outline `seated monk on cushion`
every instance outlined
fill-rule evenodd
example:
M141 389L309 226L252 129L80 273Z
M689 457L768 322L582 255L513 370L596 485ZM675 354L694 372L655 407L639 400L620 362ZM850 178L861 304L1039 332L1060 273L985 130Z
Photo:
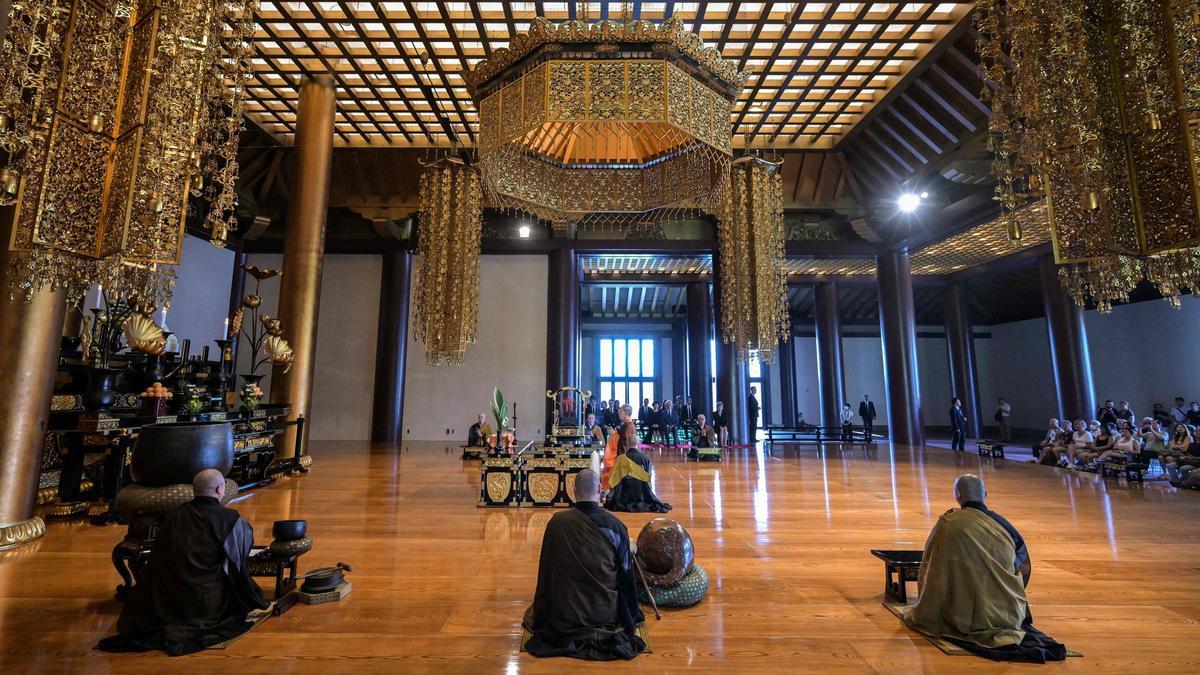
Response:
M688 453L688 459L698 459L698 453L696 448L713 448L719 445L716 432L712 426L708 425L704 414L698 414L695 419L696 433L692 444L692 448Z
M268 606L245 565L253 540L253 529L236 511L220 505L226 489L225 479L220 471L209 469L197 474L193 481L194 499L170 513L153 543L149 560L126 603L116 624L118 634L101 640L96 647L106 651L142 651L161 649L172 655L192 653L240 635L254 626L247 618L248 613Z
M985 506L986 491L982 479L972 474L963 474L954 483L955 497L961 508L949 510L939 518L925 545L919 576L920 595L916 603L905 612L904 619L909 626L927 635L945 639L972 652L995 660L1043 662L1065 659L1065 647L1033 627L1025 590L1031 570L1028 552L1021 534L1005 519Z
M619 442L618 456L608 479L609 490L605 502L605 508L612 511L665 513L671 509L671 505L659 501L650 487L650 476L652 472L651 460L638 450L640 443L633 425L627 425Z
M646 648L644 642L636 633L637 625L645 619L638 605L634 565L626 525L598 505L599 479L595 472L586 469L578 472L575 483L576 501L572 508L558 512L550 519L543 537L535 599L524 615L523 626L531 635L524 648L533 656L565 656L593 660L631 659Z

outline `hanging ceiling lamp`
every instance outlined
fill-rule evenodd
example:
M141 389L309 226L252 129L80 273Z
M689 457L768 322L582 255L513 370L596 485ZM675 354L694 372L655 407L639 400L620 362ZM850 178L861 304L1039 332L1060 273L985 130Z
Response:
M724 342L734 345L739 363L754 359L767 363L773 363L776 345L787 338L790 329L784 254L784 225L783 221L781 163L772 163L755 156L747 156L733 162L730 179L730 187L718 226L720 321L721 336Z
M478 169L452 157L428 165L420 178L420 209L418 217L418 261L416 293L417 336L424 344L429 365L462 365L468 344L476 341L478 317L479 256L482 227L482 193Z
M10 273L11 289L26 297L41 287L65 288L70 300L77 301L91 284L101 283L109 294L158 302L169 296L174 266L180 259L189 194L202 168L196 142L210 118L204 110L204 93L241 83L228 81L222 34L228 23L243 38L253 29L253 0L152 0L136 3L88 0L29 0L16 5L0 54L0 119L0 139L3 200L15 205L11 250L22 252ZM236 161L236 134L214 151L228 161Z
M993 170L998 180L997 199L1007 217L1031 200L1046 199L1055 253L1064 287L1080 305L1091 299L1102 313L1124 300L1141 279L1149 279L1175 307L1183 290L1200 291L1200 167L1200 11L1195 0L1066 0L1054 3L983 0L977 5L976 18L986 80L983 97L991 100L990 147L995 154Z
M478 156L484 187L493 206L520 210L550 221L576 221L595 214L637 214L684 205L702 207L715 205L727 184L732 152L731 108L747 76L673 17L660 24L630 20L627 2L620 22L587 23L587 3L581 3L583 20L556 25L540 17L533 20L527 33L515 36L507 49L499 49L464 76L479 113Z

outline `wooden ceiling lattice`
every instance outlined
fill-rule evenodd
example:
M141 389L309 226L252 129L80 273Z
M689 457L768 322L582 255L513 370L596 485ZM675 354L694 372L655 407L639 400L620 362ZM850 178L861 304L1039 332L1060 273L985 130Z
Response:
M292 141L297 103L296 77L305 74L331 72L337 85L336 143L343 146L370 145L421 147L474 143L477 114L461 76L477 62L504 47L538 15L556 22L577 18L578 2L374 2L265 0L260 7L247 115L280 140ZM733 111L735 143L787 147L828 148L853 127L875 103L969 12L970 2L630 2L632 18L660 22L673 15L752 74ZM622 2L591 2L592 19L620 19Z

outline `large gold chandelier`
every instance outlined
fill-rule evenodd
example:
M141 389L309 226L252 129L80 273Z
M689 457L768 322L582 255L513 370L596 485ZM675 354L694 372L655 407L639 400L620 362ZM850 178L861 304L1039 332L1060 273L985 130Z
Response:
M719 285L721 305L719 309L721 336L724 342L734 345L739 363L754 359L767 363L773 363L776 345L786 339L790 330L786 277L783 265L785 250L782 199L782 179L778 170L779 165L749 155L735 161L731 171L730 186L718 225Z
M556 25L542 18L532 20L528 33L516 36L507 49L498 50L464 77L479 111L478 159L485 189L491 205L523 211L549 221L577 221L593 214L638 214L679 206L709 207L717 203L728 181L728 168L732 153L730 111L747 75L672 17L661 24L629 20L627 2L622 21L587 22L587 3L583 3L583 20Z
M214 236L222 240L231 211L243 77L248 67L246 52L256 0L24 0L15 3L0 57L0 203L15 206L10 249L22 252L9 274L11 290L27 297L41 287L63 288L74 302L93 284L102 284L109 295L155 301L169 297L174 265L179 262L190 194L204 192L206 174L217 178L210 193L216 208Z
M446 158L427 167L420 179L420 207L418 226L418 263L416 293L417 336L424 343L427 361L431 365L462 365L468 344L476 341L478 317L479 257L482 228L482 192L478 170L456 158Z
M1019 241L1020 230L1011 214L1033 199L1046 199L1055 253L1064 287L1081 306L1090 298L1103 313L1115 302L1127 301L1129 292L1143 279L1149 279L1175 307L1183 290L1200 291L1200 168L1200 4L1193 0L980 0L976 16L987 80L983 96L991 98L990 145L995 154L994 172L998 180L997 198L1012 223L1009 237Z

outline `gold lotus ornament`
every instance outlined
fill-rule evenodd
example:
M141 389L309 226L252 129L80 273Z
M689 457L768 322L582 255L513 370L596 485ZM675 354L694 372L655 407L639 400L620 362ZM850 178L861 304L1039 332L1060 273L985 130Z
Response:
M162 328L147 316L139 313L131 316L123 325L124 337L129 347L135 351L158 356L164 354L166 339Z
M286 339L279 335L270 335L264 340L263 347L264 356L275 366L284 366L284 372L288 372L295 357L294 351Z

